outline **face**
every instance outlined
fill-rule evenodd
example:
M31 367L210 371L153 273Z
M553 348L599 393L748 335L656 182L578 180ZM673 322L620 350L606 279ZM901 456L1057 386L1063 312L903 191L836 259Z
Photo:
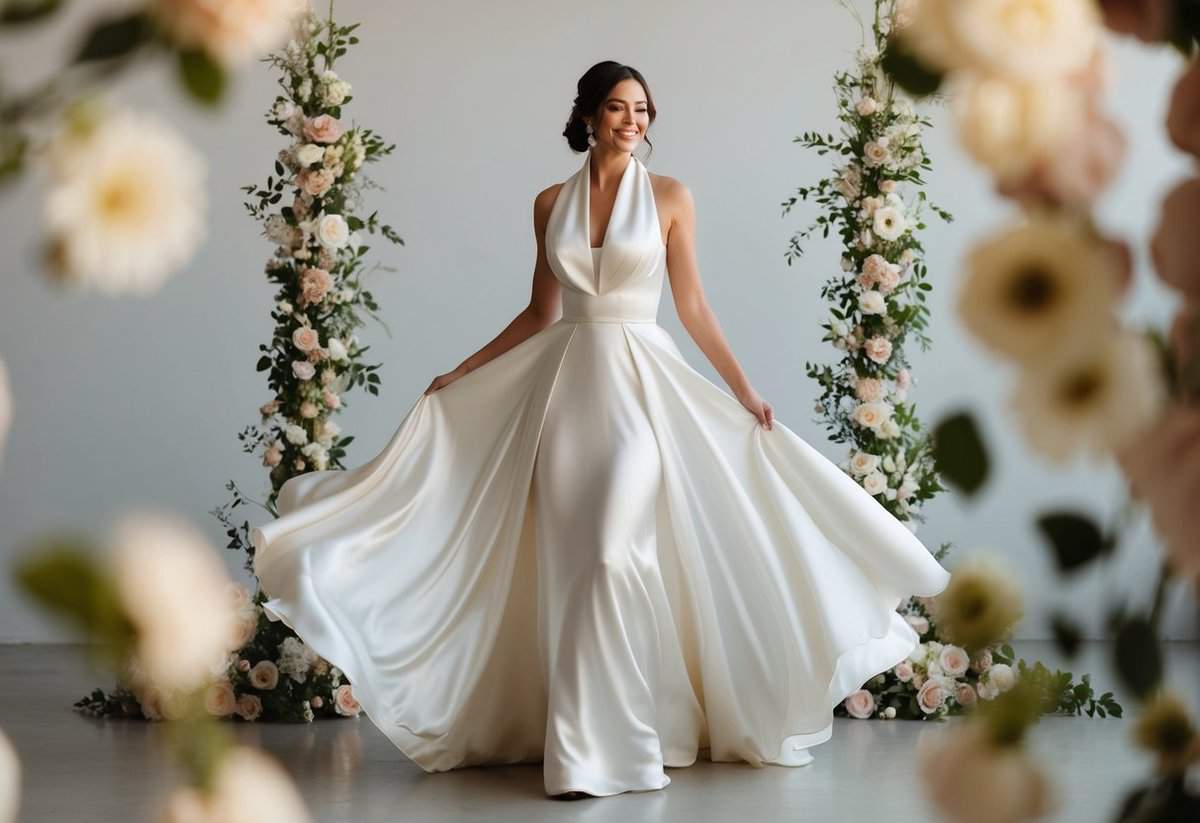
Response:
M649 116L645 92L640 83L633 79L626 79L615 85L591 121L597 146L623 152L632 152L644 137L649 124Z

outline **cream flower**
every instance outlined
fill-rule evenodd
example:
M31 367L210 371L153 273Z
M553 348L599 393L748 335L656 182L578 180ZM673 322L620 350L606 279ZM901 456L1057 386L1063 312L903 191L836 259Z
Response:
M254 688L265 691L274 689L278 685L279 675L279 669L272 661L263 660L253 666L249 673L249 682Z
M872 97L868 96L864 96L857 101L856 106L856 110L858 114L865 117L873 115L878 109L878 102Z
M887 480L885 475L878 471L873 471L865 476L862 481L863 488L871 495L877 495L887 491Z
M315 233L318 240L325 248L336 249L344 247L349 239L349 230L345 219L339 214L325 214L318 222Z
M308 326L301 326L294 330L292 337L292 341L294 346L301 351L306 352L312 351L319 348L319 334L317 330Z
M260 750L238 745L218 760L210 793L204 793L191 786L179 788L169 797L165 808L158 819L165 823L232 823L244 821L259 823L310 823L311 818L287 771Z
M979 652L1010 636L1015 625L1023 613L1023 598L1019 587L1003 563L996 556L975 554L957 564L946 589L935 598L933 605L934 616L944 641L959 646L970 654Z
M890 152L886 144L880 141L870 141L863 146L864 161L867 166L872 167L876 167L884 165L890 158Z
M853 412L853 420L859 425L867 428L876 429L882 426L884 422L890 418L893 410L890 404L880 401L861 403Z
M295 156L298 163L303 166L309 166L321 162L325 154L326 148L315 143L305 143L296 148L295 152Z
M250 694L243 694L238 697L237 702L236 713L243 719L249 721L257 720L261 716L263 709L263 704L258 696Z
M285 42L296 17L309 5L302 0L151 0L149 11L171 38L181 45L199 47L221 62L230 67L268 53Z
M204 158L185 142L167 124L142 114L120 112L103 115L89 126L71 127L56 138L47 151L52 182L44 204L44 220L50 240L47 262L55 276L64 281L108 293L149 293L191 258L205 236L204 214L207 207L205 184L207 170Z
M858 450L852 457L850 461L850 469L853 474L860 476L866 475L877 470L879 466L880 460L879 456Z
M936 713L943 706L948 695L942 680L935 678L930 678L924 682L918 691L916 698L917 703L921 711L926 714Z
M1122 449L1139 439L1164 410L1168 396L1156 349L1142 334L1126 331L1114 333L1090 346L1073 346L1027 366L1023 371L1012 402L1023 423L1027 439L1034 448L1060 464L1080 451L1102 456Z
M989 76L965 75L955 81L956 89L952 95L955 120L963 146L974 159L1005 181L1023 175L1071 134L1075 125L1084 116L1083 97L1065 83L1046 79L1020 82Z
M958 312L968 330L994 351L1024 361L1039 360L1060 346L1090 340L1109 329L1110 313L1118 294L1119 267L1110 250L1087 235L1081 225L1067 218L1036 217L1029 221L995 234L971 250L967 262L968 276L958 296Z
M315 374L315 368L312 363L306 360L297 360L292 362L292 369L294 376L301 380L311 380Z
M135 654L139 670L149 682L164 689L186 689L201 685L216 666L227 658L236 624L236 609L227 595L228 578L220 558L200 532L182 520L160 514L138 513L123 516L113 529L111 563L120 601L136 632Z
M886 393L884 382L878 378L861 377L856 380L855 387L855 395L860 400L868 402L873 402L882 400Z
M350 684L344 684L337 687L334 692L333 697L336 713L346 716L357 716L361 710L361 706L355 698Z
M885 240L893 241L899 238L909 227L903 211L891 205L876 209L873 220L873 228L876 235Z
M892 351L892 344L888 339L880 336L875 336L866 340L863 345L864 351L869 359L880 364L885 363L890 359Z
M858 308L863 314L870 315L885 315L887 310L885 298L880 292L872 290L860 294L858 301Z
M1051 784L1023 747L998 745L989 738L987 724L973 718L958 726L945 729L939 734L919 739L917 746L918 775L926 796L944 819L977 823L1010 823L1044 817L1060 804Z
M958 677L964 674L969 666L969 657L963 648L950 644L945 644L939 653L939 663L943 672L953 677Z

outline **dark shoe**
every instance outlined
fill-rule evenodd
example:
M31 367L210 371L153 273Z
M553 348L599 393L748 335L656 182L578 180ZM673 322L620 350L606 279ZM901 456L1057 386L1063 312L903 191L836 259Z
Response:
M550 798L564 800L577 800L585 798L593 797L593 795L582 791L573 790L557 794L551 795Z

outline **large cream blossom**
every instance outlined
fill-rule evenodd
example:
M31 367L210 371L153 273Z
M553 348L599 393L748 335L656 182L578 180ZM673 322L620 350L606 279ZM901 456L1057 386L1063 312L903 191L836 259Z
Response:
M1023 370L1013 401L1029 442L1037 451L1057 462L1063 462L1080 452L1102 456L1124 448L1145 433L1166 407L1167 393L1155 348L1143 335L1127 331L1113 333L1090 346L1075 346L1053 354Z
M902 29L905 40L926 63L944 70L961 69L1019 79L1044 81L1067 74L1080 68L1087 62L1102 34L1102 22L1094 0L920 0L912 14L912 23Z
M158 513L137 513L124 516L113 529L111 561L120 602L136 631L135 654L139 678L161 689L188 689L202 686L227 658L236 627L237 611L228 594L228 578L219 555L198 530L183 521Z
M169 797L167 805L159 819L164 823L308 823L311 819L300 795L286 770L265 753L247 746L238 746L222 756L217 765L210 792L205 793L191 786L178 789Z
M1065 83L1051 80L1015 81L996 76L962 73L953 80L952 104L957 128L963 146L974 159L1004 180L1021 175L1063 143L1084 116L1084 99Z
M143 294L157 289L169 274L187 263L205 236L206 166L204 159L164 123L146 115L124 112L104 115L87 126L70 127L52 142L47 153L52 183L44 204L44 219L50 238L47 261L58 278L109 293L134 292Z
M958 294L958 312L967 329L992 350L1024 362L1043 358L1056 349L1072 344L1082 344L1108 333L1119 287L1119 268L1110 248L1091 237L1082 226L1066 217L1037 216L988 237L970 252L967 262L967 277Z
M184 46L200 48L225 65L232 66L243 63L272 51L286 41L299 15L308 8L308 0L151 0L148 11L172 40Z

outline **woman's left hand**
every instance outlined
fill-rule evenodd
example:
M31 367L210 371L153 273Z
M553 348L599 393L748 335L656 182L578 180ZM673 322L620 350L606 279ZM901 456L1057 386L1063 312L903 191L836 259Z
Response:
M772 407L767 401L763 400L753 388L750 388L736 398L754 415L767 431L772 429L774 416Z

